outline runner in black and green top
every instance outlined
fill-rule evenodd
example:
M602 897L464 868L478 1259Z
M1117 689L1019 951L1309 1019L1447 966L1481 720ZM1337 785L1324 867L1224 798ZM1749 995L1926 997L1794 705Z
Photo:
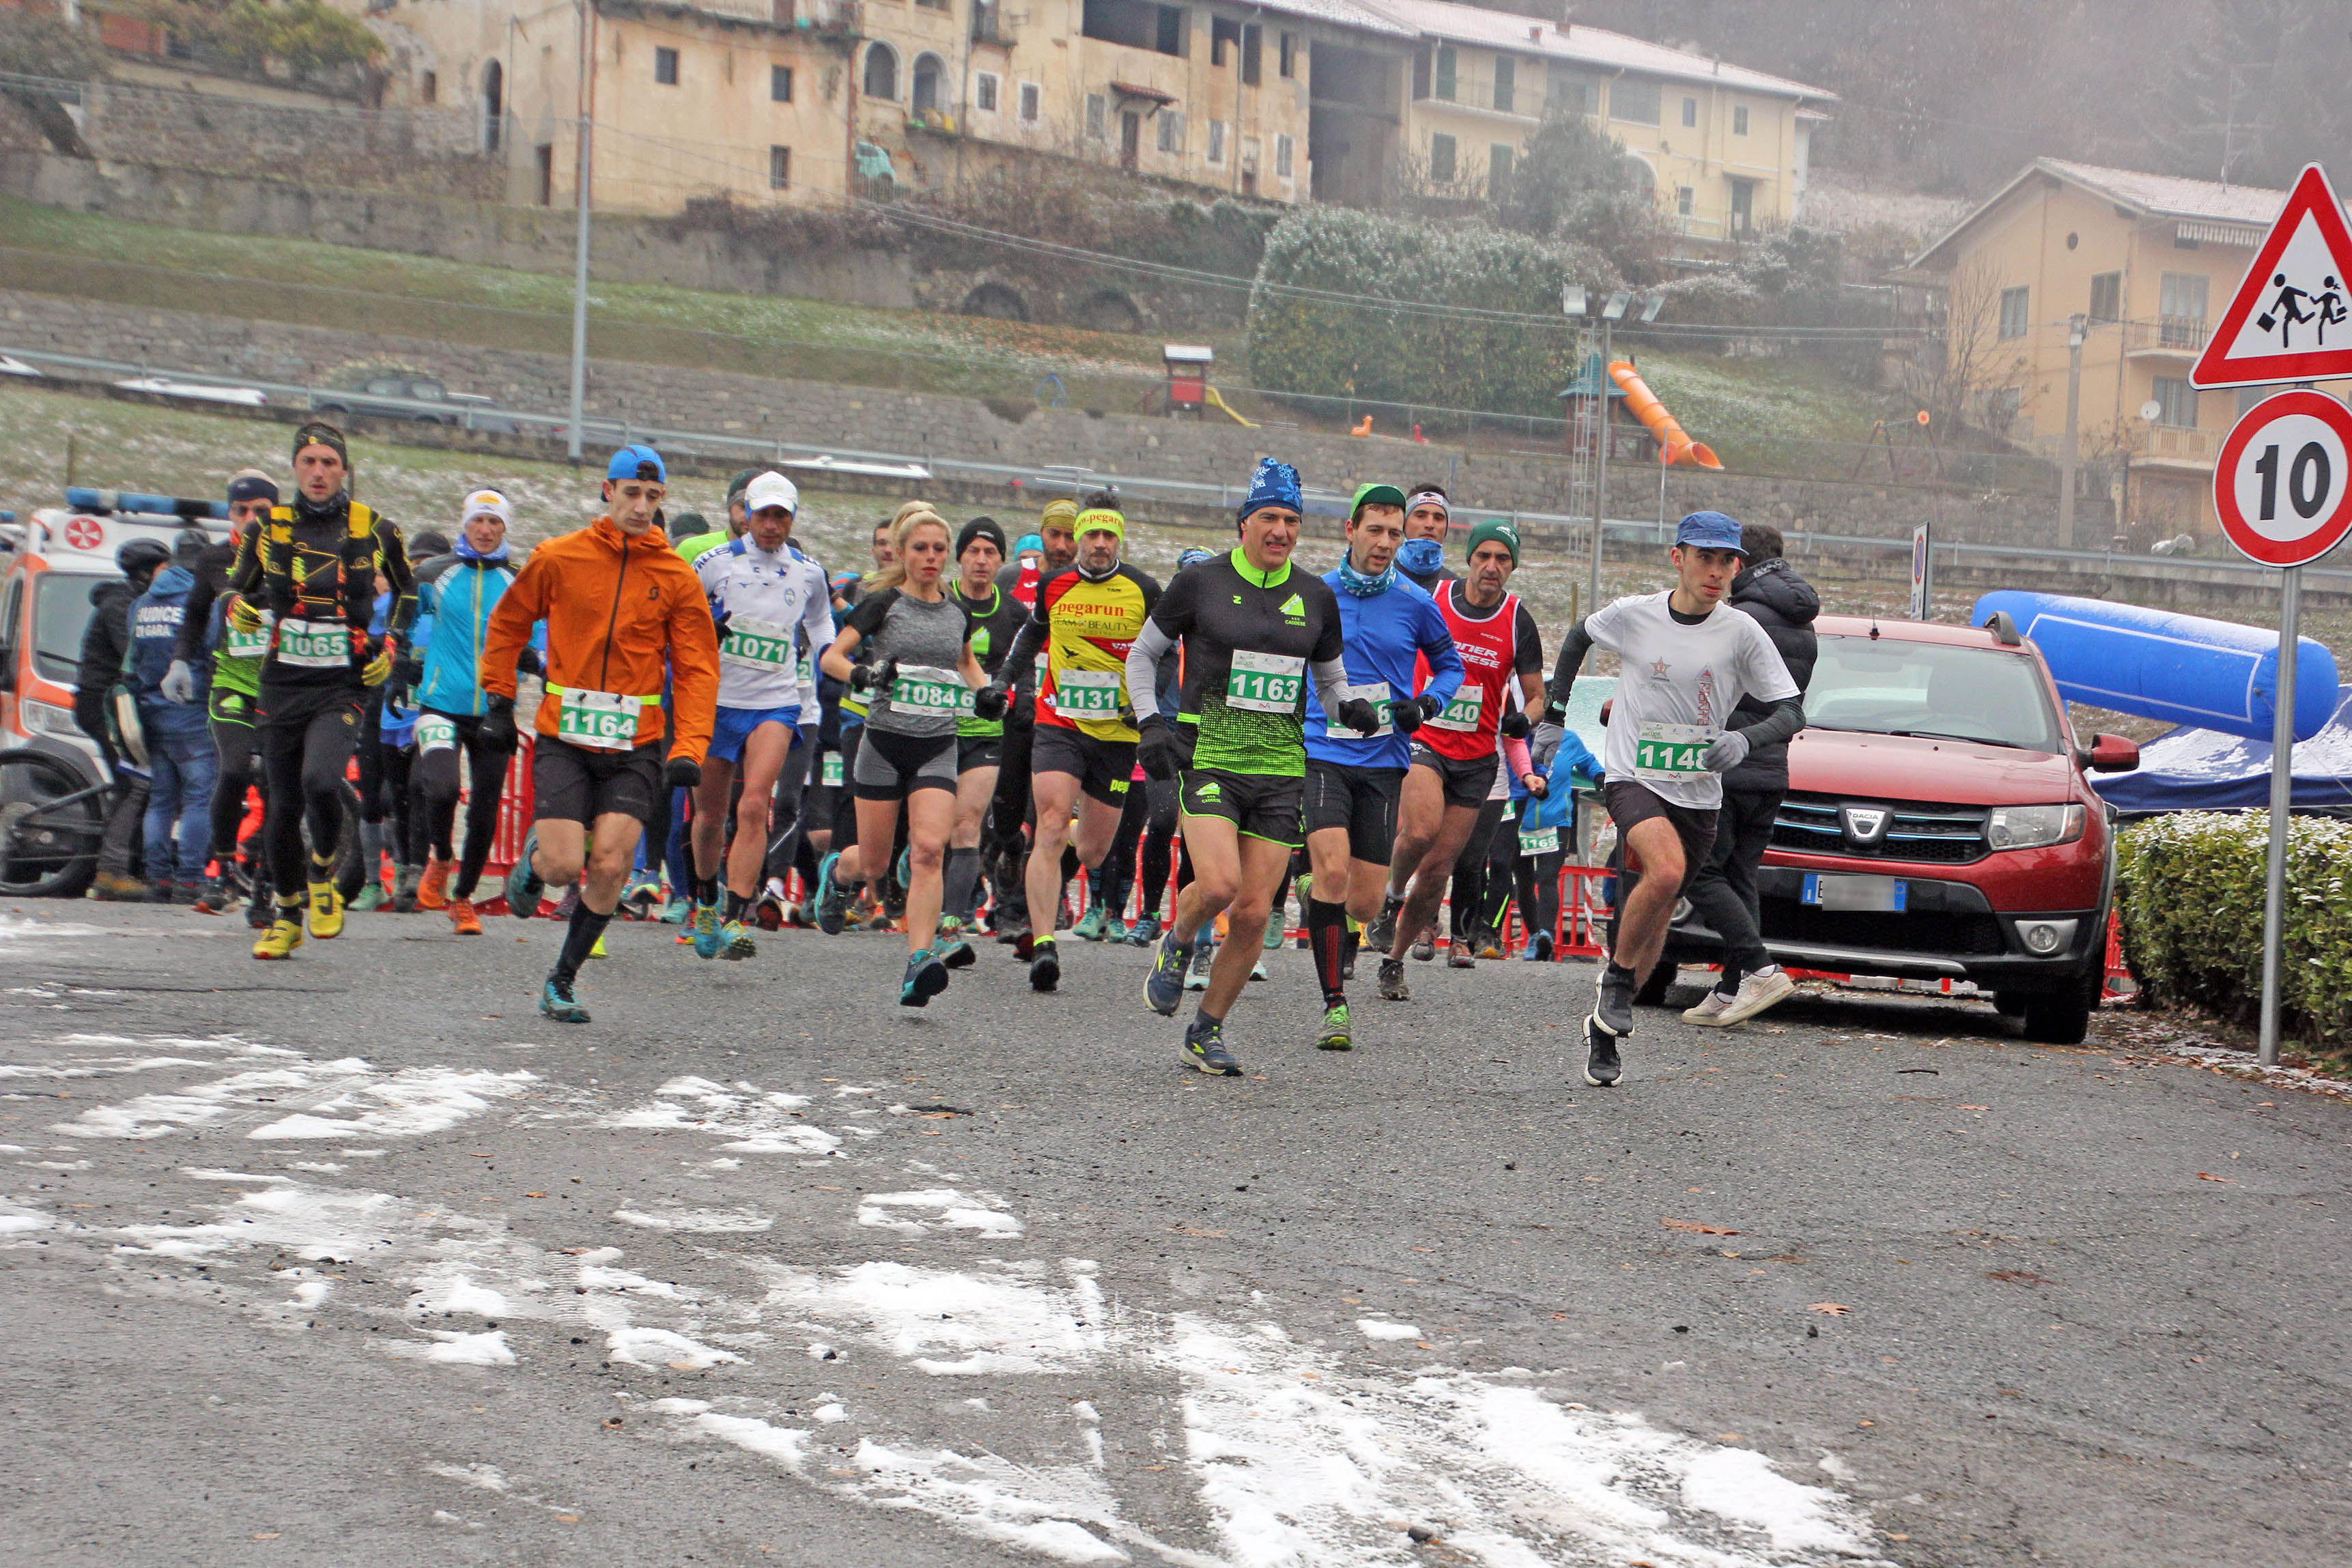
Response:
M1002 767L1006 719L967 714L959 717L956 805L944 877L943 931L951 924L958 933L973 921L982 856L980 845ZM977 517L965 523L957 535L954 598L971 620L971 649L985 673L992 677L1003 665L1030 610L995 580L1008 547L1003 529L992 517ZM1014 689L1027 685L1015 671Z
M1174 1014L1196 934L1222 911L1230 924L1183 1047L1188 1061L1206 1073L1237 1077L1243 1071L1221 1039L1223 1018L1246 982L1291 853L1298 846L1306 761L1303 722L1309 675L1324 710L1365 735L1379 728L1382 716L1346 685L1339 609L1330 585L1289 562L1300 528L1302 498L1295 468L1264 458L1240 510L1240 546L1225 557L1199 564L1171 580L1128 654L1127 690L1139 718L1139 760L1152 778L1174 777L1182 747L1153 694L1158 659L1181 640L1183 669L1179 721L1193 727L1191 757L1181 768L1179 806L1196 879L1184 890L1146 984L1146 1000L1157 1012Z
M224 914L237 893L237 832L246 813L248 789L260 782L257 723L261 667L270 642L269 629L239 632L225 623L236 597L226 588L243 533L264 519L279 500L277 484L259 470L244 470L232 477L226 497L232 539L206 550L189 597L174 649L174 664L164 679L164 694L173 700L188 700L174 692L194 693L193 669L200 660L211 659L207 718L219 765L210 813L210 852L219 873L207 881L195 906L200 913ZM259 929L268 926L270 902L267 876L257 873L253 879L247 921Z

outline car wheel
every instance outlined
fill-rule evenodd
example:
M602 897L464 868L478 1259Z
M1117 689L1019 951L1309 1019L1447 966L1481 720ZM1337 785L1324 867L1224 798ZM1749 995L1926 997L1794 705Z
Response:
M1995 991L1992 996L1992 1002L1998 1014L2003 1017L2012 1019L2022 1018L2027 1011L2029 998L2026 994L2014 991Z
M2027 997L2023 1001L2024 1038L2034 1042L2059 1045L2078 1044L2084 1039L2095 1003L2079 990L2062 993Z

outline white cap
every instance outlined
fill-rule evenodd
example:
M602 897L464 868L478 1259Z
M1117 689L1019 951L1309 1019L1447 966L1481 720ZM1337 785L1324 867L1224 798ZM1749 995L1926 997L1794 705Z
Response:
M796 516L799 500L797 488L791 480L777 473L771 471L762 473L751 479L744 494L744 504L747 515L772 507L781 507Z
M460 527L478 516L493 516L503 525L511 526L510 506L504 496L494 489L481 489L469 494L465 500L460 520Z

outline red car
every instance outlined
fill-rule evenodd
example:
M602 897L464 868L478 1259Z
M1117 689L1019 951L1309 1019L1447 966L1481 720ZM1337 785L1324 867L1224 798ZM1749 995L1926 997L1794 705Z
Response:
M2137 768L2138 747L2113 735L2079 745L2042 656L2000 615L1982 628L1824 614L1815 623L1820 653L1804 702L1809 724L1790 747L1790 784L1759 875L1764 941L1777 960L1792 967L1848 974L1973 982L2036 1041L2079 1042L2101 993L2114 873L2113 815L2084 773ZM1687 964L1718 958L1720 940L1683 905L1669 939L1668 957Z

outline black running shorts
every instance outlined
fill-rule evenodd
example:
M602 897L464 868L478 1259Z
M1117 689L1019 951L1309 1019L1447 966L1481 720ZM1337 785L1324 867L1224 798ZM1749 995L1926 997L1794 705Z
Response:
M1717 813L1715 810L1692 808L1667 802L1639 781L1609 779L1602 786L1602 801L1617 829L1621 843L1626 842L1634 825L1655 818L1671 822L1680 840L1685 860L1685 871L1681 887L1686 890L1693 876L1707 862L1716 835Z
M1418 742L1412 747L1412 766L1433 769L1441 783L1445 806L1481 810L1491 794L1499 763L1496 755L1468 761L1451 758Z
M1396 831L1398 804L1405 769L1349 768L1310 757L1306 767L1303 828L1307 835L1334 828L1348 831L1350 859L1384 866L1391 863Z
M1300 819L1305 779L1293 776L1244 775L1220 769L1186 768L1181 775L1180 810L1185 817L1215 817L1233 822L1242 834L1294 848L1301 844Z
M1077 777L1084 794L1108 805L1123 808L1136 762L1137 743L1103 740L1066 725L1040 722L1034 727L1032 755L1032 775L1057 772Z
M535 736L532 768L535 821L570 821L590 828L604 814L621 813L646 821L666 818L667 793L663 785L665 743L656 741L625 752L584 747L543 735Z

